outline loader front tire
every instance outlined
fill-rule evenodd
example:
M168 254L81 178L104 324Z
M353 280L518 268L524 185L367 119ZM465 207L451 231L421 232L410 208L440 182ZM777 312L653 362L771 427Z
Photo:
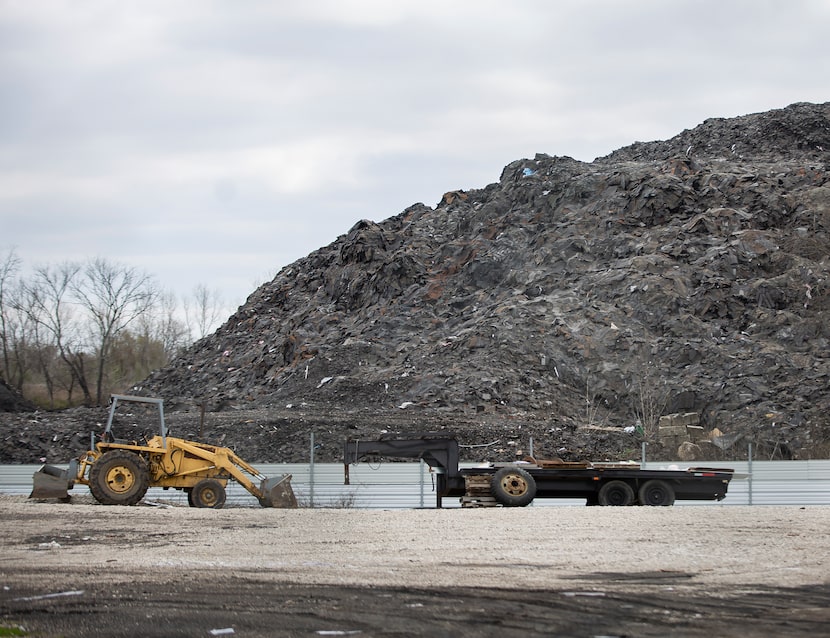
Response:
M191 507L221 509L226 501L226 493L222 483L214 479L203 479L193 487L188 496L188 501Z
M135 453L123 450L113 450L103 454L90 468L89 481L90 491L96 500L105 505L134 505L140 501L146 493L149 485L149 472L146 461Z

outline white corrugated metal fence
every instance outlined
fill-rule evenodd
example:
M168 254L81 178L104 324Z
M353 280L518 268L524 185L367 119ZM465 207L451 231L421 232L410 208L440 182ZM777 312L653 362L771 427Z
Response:
M276 476L286 473L292 474L292 486L302 507L345 507L390 509L435 507L433 476L425 464L416 462L375 464L363 463L350 466L350 485L344 485L344 466L340 464L288 464L256 465L257 469L266 476ZM744 462L705 462L706 467L728 467L748 477L732 479L724 505L830 505L830 460L811 460L807 461L756 461L751 464ZM40 465L0 465L0 493L29 495L32 484L32 475ZM256 501L238 484L231 482L228 487L228 506L258 506ZM186 504L185 494L181 491L152 488L145 499ZM533 506L584 506L584 501L576 499L536 499ZM672 466L685 467L689 464L656 462L647 464L648 470ZM458 498L444 498L443 507L459 507ZM677 501L677 505L712 505L718 502ZM86 486L76 486L72 494L89 494Z

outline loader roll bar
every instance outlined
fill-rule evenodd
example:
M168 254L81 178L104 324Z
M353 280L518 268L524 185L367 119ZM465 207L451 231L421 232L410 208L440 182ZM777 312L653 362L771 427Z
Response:
M153 404L158 406L160 427L160 435L162 439L162 443L166 448L166 443L167 429L164 417L163 399L159 398L146 397L133 395L128 395L112 394L109 412L104 434L111 433L113 421L118 402L123 401L145 403Z

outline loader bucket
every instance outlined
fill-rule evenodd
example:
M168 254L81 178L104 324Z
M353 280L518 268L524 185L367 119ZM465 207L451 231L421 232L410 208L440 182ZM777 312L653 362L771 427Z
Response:
M54 498L64 500L69 500L68 490L72 488L74 484L74 475L70 477L70 470L66 470L50 465L43 465L38 471L33 474L33 489L29 497L36 499L47 499Z
M292 477L292 474L284 474L278 477L264 479L261 484L260 489L262 496L259 500L262 507L288 508L296 508L298 504L290 482Z

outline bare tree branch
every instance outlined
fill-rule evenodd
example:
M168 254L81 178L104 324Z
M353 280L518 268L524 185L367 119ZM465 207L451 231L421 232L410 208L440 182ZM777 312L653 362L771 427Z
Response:
M96 258L89 261L83 269L81 277L72 283L72 291L92 319L98 354L98 360L96 382L96 401L100 406L102 402L104 371L112 341L133 321L147 311L157 299L159 292L152 277L131 267L111 262L103 258Z
M184 298L184 309L188 328L195 341L201 339L212 332L223 317L224 305L218 290L209 290L204 284L199 284L194 288L191 298Z
M21 261L17 256L13 248L7 251L0 261L0 344L2 348L4 378L11 383L11 361L10 352L12 348L12 323L10 313L11 309L10 302L10 288L12 284L12 279L19 269Z
M50 334L61 359L66 365L73 379L77 382L83 393L85 402L91 404L92 398L86 374L84 354L80 337L80 327L70 294L71 290L80 272L80 265L73 262L65 262L57 266L42 266L37 268L31 282L25 286L26 302L26 310L30 318Z

